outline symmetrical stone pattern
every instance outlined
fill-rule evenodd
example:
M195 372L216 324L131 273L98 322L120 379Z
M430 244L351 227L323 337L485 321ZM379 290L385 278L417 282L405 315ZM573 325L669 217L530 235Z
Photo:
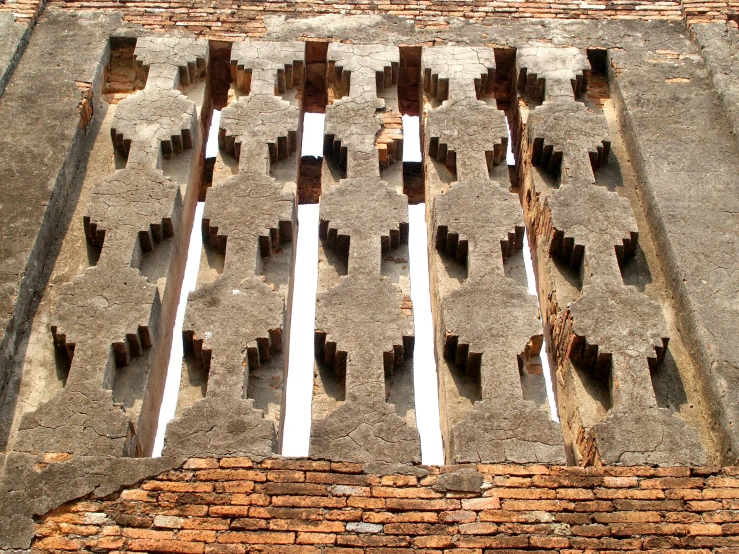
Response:
M138 271L143 253L150 251L164 238L171 237L179 226L182 204L179 185L164 177L160 162L193 145L198 129L195 105L177 89L182 76L191 68L187 81L204 77L208 43L189 39L140 39L135 55L147 75L145 88L119 104L111 129L112 142L127 158L126 167L111 174L95 188L84 219L85 231L89 241L101 250L97 263L62 288L51 329L55 344L67 352L72 364L65 388L48 402L23 417L15 447L16 451L69 452L85 455L134 456L151 447L150 418L156 421L161 391L148 391L146 382L139 384L146 391L139 420L134 422L120 406L114 406L112 392L117 368L127 365L134 356L147 356L146 380L158 380L166 367L151 350L163 334L159 324L161 304L159 290ZM140 427L147 436L136 437Z
M335 75L346 95L327 107L324 152L335 158L347 175L337 186L322 195L320 202L320 234L327 246L348 259L348 273L332 288L318 295L316 319L316 357L345 379L345 401L328 416L312 423L310 456L360 461L395 462L418 462L420 458L419 432L397 415L394 406L386 402L385 377L413 353L413 318L403 310L404 296L400 288L380 272L382 255L408 239L407 198L389 187L380 177L380 161L375 141L380 130L385 103L378 95L379 90L397 85L399 49L376 45L359 46L331 43L328 49L328 61L335 66Z
M574 554L603 551L688 552L730 552L739 540L737 499L739 484L735 469L623 467L589 468L535 465L481 464L416 468L413 473L371 474L360 464L297 459L269 459L258 462L245 458L189 459L181 468L164 472L110 498L90 498L70 503L38 520L33 548L35 552L87 551L100 552L176 552L186 554L206 554L258 552L292 554L371 554L417 552L439 554L495 552L566 552Z
M603 115L595 113L578 100L589 75L590 63L583 53L574 48L531 47L518 50L516 67L519 92L530 107L527 125L530 162L559 177L560 185L550 193L536 190L535 222L536 239L542 241L551 257L580 274L582 281L581 296L566 306L560 306L551 298L548 316L558 363L557 376L562 386L559 392L568 396L567 413L562 413L577 448L576 457L581 463L672 464L699 464L705 462L705 454L697 431L667 409L658 407L651 381L650 369L661 363L669 338L661 306L633 287L624 285L620 267L636 248L638 230L628 200L597 184L594 171L609 160L608 128ZM601 384L606 391L604 418L593 425L585 422L574 382Z
M241 76L238 81L245 93L221 112L220 147L238 159L239 173L208 191L203 219L203 235L225 258L223 274L190 294L183 329L186 347L193 351L208 375L207 394L168 426L164 451L179 454L268 456L277 450L275 425L247 397L249 372L269 360L272 354L286 346L286 299L259 276L260 265L282 241L292 241L296 206L294 194L269 175L270 165L293 155L296 150L300 111L277 95L292 85L295 77L302 83L304 49L295 43L262 45L246 42L233 46L232 63Z
M443 356L450 358L467 379L480 381L481 399L450 431L445 443L448 462L539 462L560 463L564 461L564 449L559 426L543 411L523 399L520 374L528 357L538 355L542 342L535 298L529 296L526 289L505 275L504 260L523 246L523 221L518 197L489 177L489 170L504 160L507 141L506 121L502 112L478 98L487 91L496 69L493 49L483 47L424 47L422 59L425 92L443 103L426 113L424 147L428 155L441 160L457 176L447 192L428 199L431 204L430 234L439 253L467 266L467 277L461 288L437 299L440 327L436 331L443 339Z

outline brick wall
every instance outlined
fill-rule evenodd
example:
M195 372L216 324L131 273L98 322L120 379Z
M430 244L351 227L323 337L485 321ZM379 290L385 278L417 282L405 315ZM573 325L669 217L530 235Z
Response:
M608 550L679 550L687 552L734 552L739 545L739 469L620 467L589 468L499 465L458 466L415 468L426 476L365 474L361 464L293 459L268 459L258 464L243 458L216 459L190 459L178 470L168 471L108 499L82 499L66 505L38 519L34 549L39 552L67 551L122 552L240 553L248 552L350 554L416 551L429 553L456 552L474 554L500 549L576 552Z
M739 14L739 0L710 1L684 0L641 1L637 0L561 0L552 2L497 0L348 0L341 1L323 0L316 1L298 0L289 2L278 0L241 0L237 2L222 0L203 1L163 0L131 0L123 2L108 0L52 0L52 4L74 10L79 9L122 10L126 21L154 29L176 27L207 36L261 37L265 34L264 15L286 15L309 16L328 14L360 15L365 14L389 14L412 19L418 27L447 27L444 18L455 17L476 20L492 17L515 18L620 19L677 19L724 20L729 16Z

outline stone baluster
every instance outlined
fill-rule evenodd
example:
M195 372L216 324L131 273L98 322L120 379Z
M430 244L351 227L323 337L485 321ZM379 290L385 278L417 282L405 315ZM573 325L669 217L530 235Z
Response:
M417 429L407 424L386 401L385 376L413 352L413 323L401 289L381 273L381 255L408 239L407 198L389 187L380 177L380 162L375 139L380 130L385 101L378 97L378 92L397 83L399 54L396 48L374 45L351 45L330 43L327 60L335 66L335 78L349 94L326 107L325 153L336 157L346 176L339 185L324 193L320 202L320 232L329 246L348 258L348 273L331 289L318 295L316 321L316 355L345 378L345 401L326 417L313 422L310 450L312 456L371 462L416 462L420 460L420 444Z
M424 47L422 59L425 92L443 103L427 111L425 131L427 153L445 164L456 176L447 191L432 198L430 229L438 252L467 266L467 278L459 289L437 298L437 332L441 338L444 356L452 361L467 378L480 382L481 398L459 421L447 424L446 448L448 463L474 462L561 463L565 460L560 426L549 418L549 414L523 398L520 373L529 358L538 356L542 341L536 303L525 288L505 275L504 260L523 245L523 223L518 196L489 177L489 171L505 159L507 136L505 117L495 106L477 98L486 91L488 81L494 79L495 61L493 50L485 47Z

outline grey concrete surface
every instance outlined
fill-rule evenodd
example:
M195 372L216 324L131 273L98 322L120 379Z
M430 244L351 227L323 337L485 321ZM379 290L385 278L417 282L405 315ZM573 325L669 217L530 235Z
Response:
M328 64L335 64L336 88L347 94L327 107L325 130L325 155L334 157L347 176L322 196L320 202L320 235L338 256L347 260L347 273L331 288L318 294L316 317L316 358L344 381L344 401L324 417L313 418L309 455L353 461L380 462L420 462L420 441L417 429L399 416L394 405L388 403L385 379L412 354L413 326L410 310L403 310L404 298L402 289L381 272L382 256L408 241L407 198L381 179L379 157L374 140L382 128L377 113L385 109L385 101L378 93L397 84L399 50L378 45L361 46L333 43L328 48Z
M535 299L529 295L525 287L506 276L503 261L523 246L523 223L519 199L497 181L490 179L489 171L504 160L507 141L506 121L503 112L476 97L487 91L488 80L479 76L494 76L496 67L493 49L460 47L424 47L422 59L425 92L434 99L446 98L438 108L427 107L424 147L430 157L442 159L455 176L447 191L430 198L432 240L439 254L466 268L466 275L460 288L448 294L434 293L439 325L435 331L442 339L444 357L452 360L463 379L479 383L480 399L453 424L445 437L446 458L449 463L474 462L540 462L557 463L565 460L563 441L559 426L531 402L524 400L520 372L526 372L527 358L538 355L541 344L541 331ZM442 83L447 92L438 94ZM442 390L448 382L441 380Z
M222 111L219 139L222 148L239 159L238 173L208 191L203 219L204 239L225 256L223 272L214 281L204 284L189 296L183 331L186 348L192 351L208 376L206 397L195 402L168 426L164 452L204 456L246 455L260 457L268 456L278 450L277 433L279 422L271 419L248 398L249 374L287 347L286 296L266 283L261 274L262 266L282 242L292 241L296 218L295 194L283 188L284 183L270 176L270 166L296 154L300 110L276 95L285 74L294 75L294 58L299 54L294 44L274 45L269 49L252 48L243 43L232 50L232 61L242 71L252 69L250 83L245 88L249 94L234 101ZM285 59L284 51L293 53Z
M31 33L31 27L26 20L17 21L12 12L0 12L0 97L1 97L17 65L26 46Z

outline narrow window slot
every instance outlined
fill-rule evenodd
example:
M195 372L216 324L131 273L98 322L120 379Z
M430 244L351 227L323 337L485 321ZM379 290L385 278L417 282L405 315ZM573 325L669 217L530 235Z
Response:
M201 231L204 202L198 201L196 208L190 235L185 272L178 305L173 333L173 337L167 374L152 457L157 457L161 456L167 424L174 417L178 402L183 366L183 347L182 332L188 296L191 291L195 290L199 270L202 245L202 236ZM214 158L218 152L218 131L220 123L220 111L214 109L206 147L206 158ZM202 389L202 396L206 392Z
M303 136L301 148L301 168L299 181L298 236L293 281L293 290L290 314L290 340L288 358L288 374L285 390L285 404L281 454L285 456L308 456L309 447L314 370L314 329L315 323L319 244L318 245L319 207L318 202L321 189L321 171L325 114L319 113L304 113Z
M408 167L421 166L422 155L420 145L419 117L403 115L403 140L404 192L409 196L409 239L408 243L411 289L411 297L413 308L415 340L413 358L413 368L416 420L421 440L422 460L424 464L444 464L444 456L440 423L437 370L435 356L433 322L431 308L427 229L425 217L426 207L424 200L424 182L422 168L419 174L413 173L414 178L420 174L420 179L414 179L415 186L408 186Z
M548 350L548 344L545 335L543 341L540 352L541 371L545 380L546 395L552 420L559 421L553 387L552 376L549 363ZM537 304L539 304L533 262L528 237L527 230L525 230L523 244L523 257L529 294L534 295L537 299ZM506 161L509 166L515 166L516 162L515 157L512 151L512 139L510 131L510 124L508 124L508 131L509 137L506 157ZM522 386L525 387L534 375L526 375L526 380L522 374Z

